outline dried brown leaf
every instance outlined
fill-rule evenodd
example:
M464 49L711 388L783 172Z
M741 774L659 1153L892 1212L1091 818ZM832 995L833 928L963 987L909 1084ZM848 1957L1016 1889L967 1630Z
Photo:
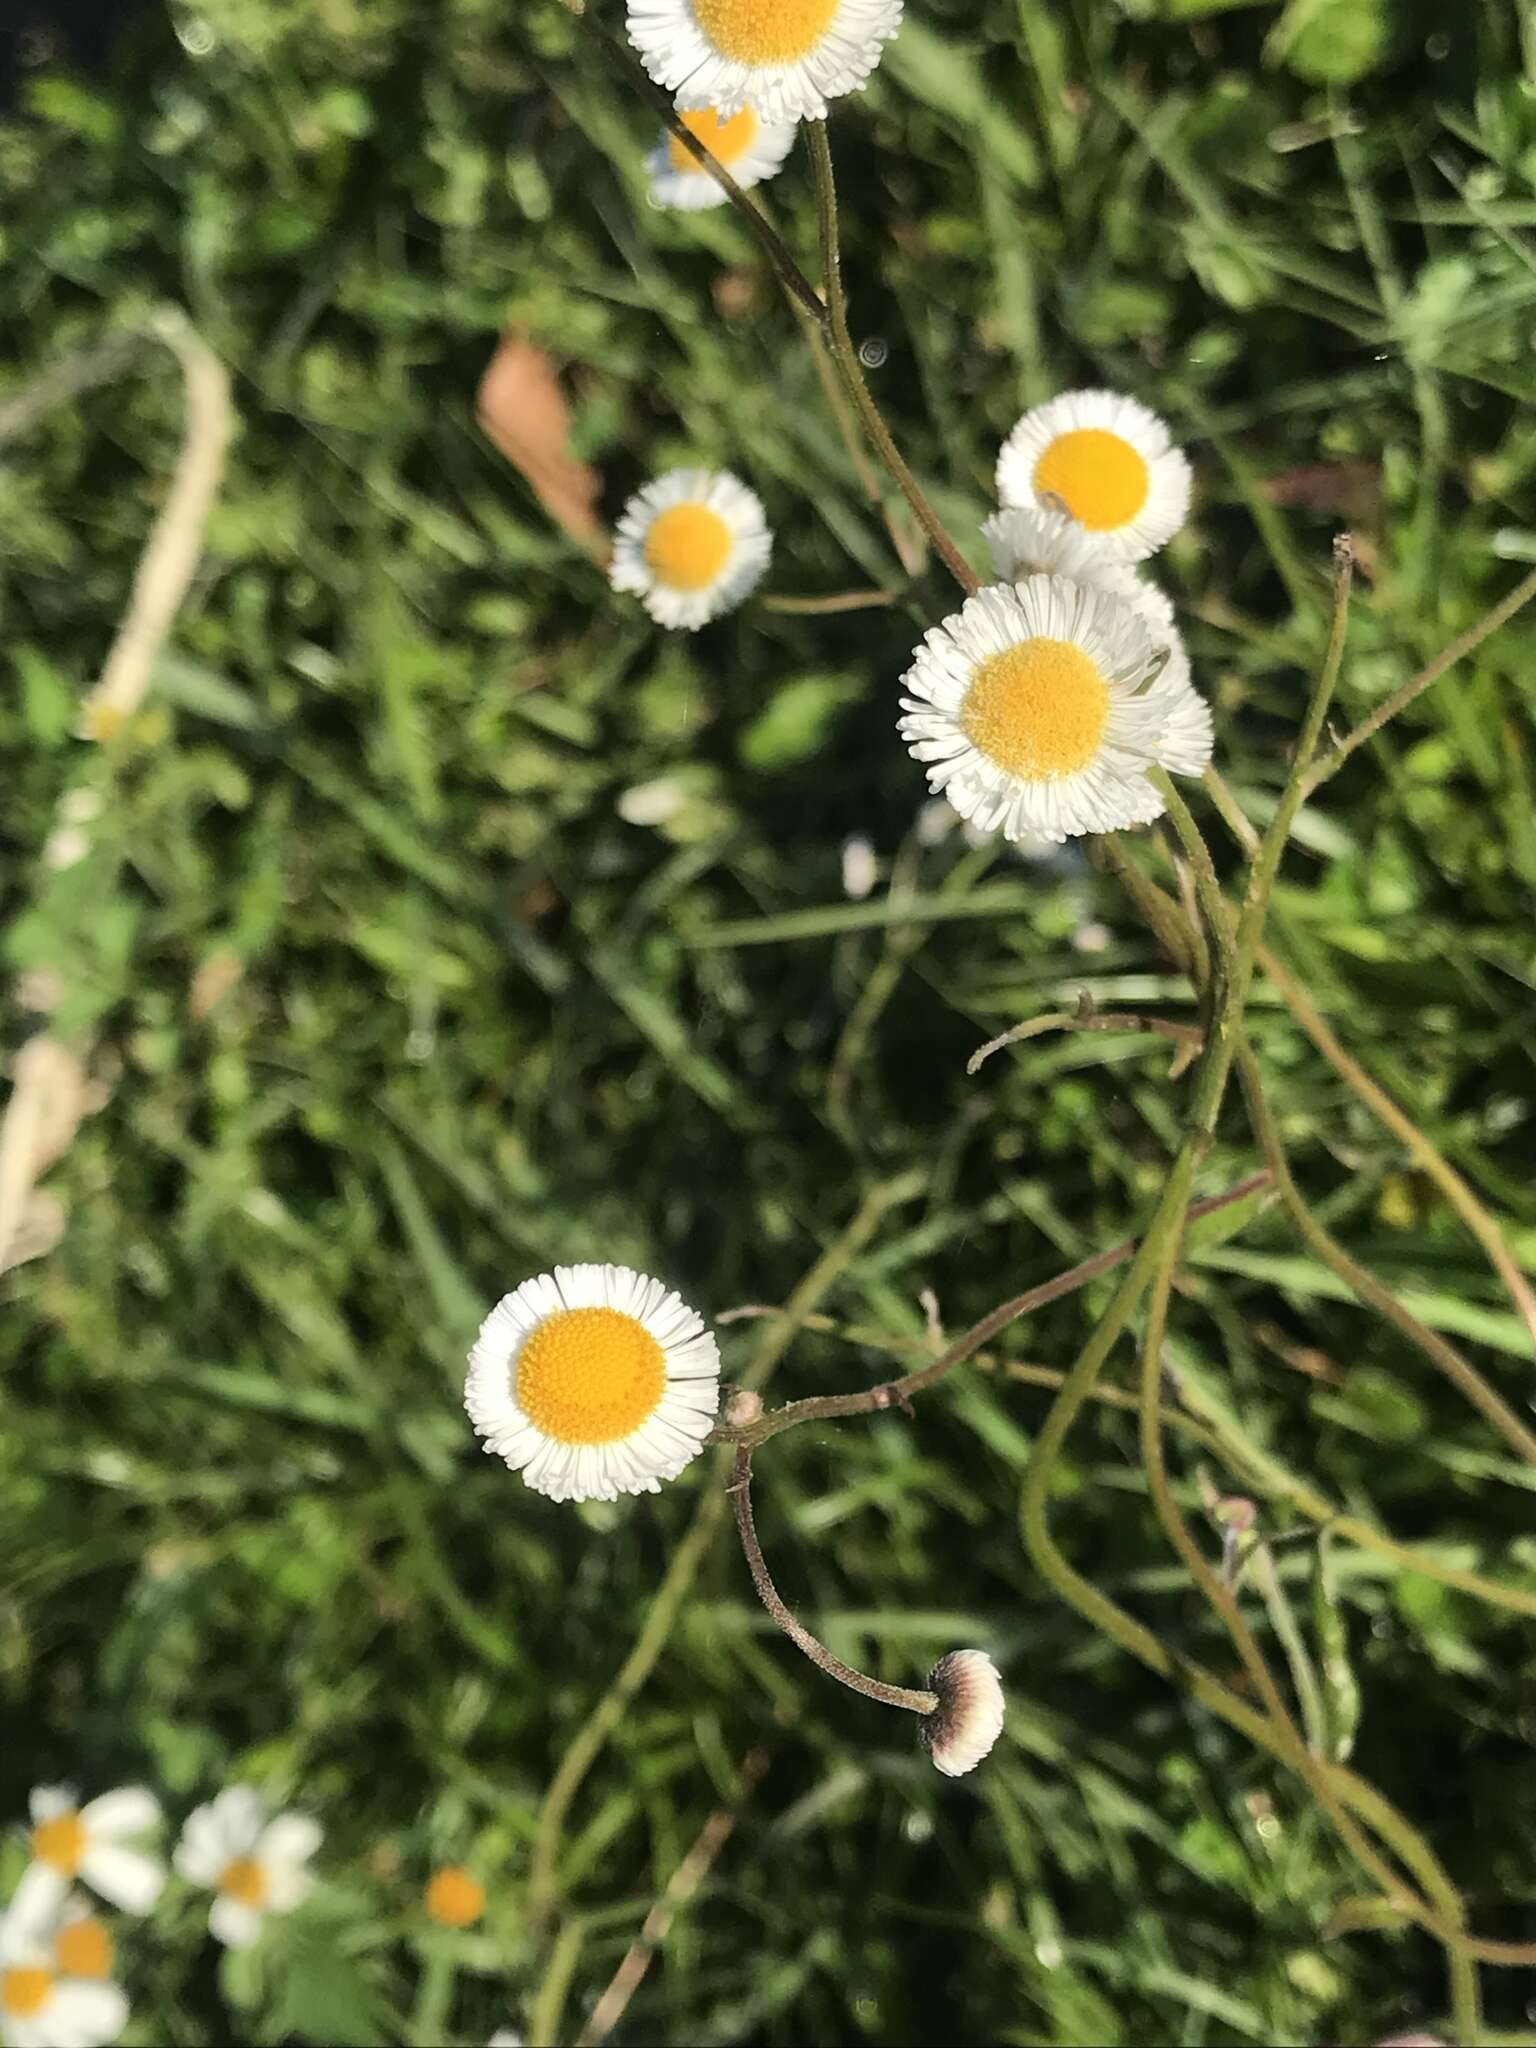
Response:
M521 334L510 333L503 338L481 382L476 402L480 428L524 477L552 519L587 551L602 560L610 551L609 536L595 509L601 488L598 472L569 452L570 413L554 364L547 354Z

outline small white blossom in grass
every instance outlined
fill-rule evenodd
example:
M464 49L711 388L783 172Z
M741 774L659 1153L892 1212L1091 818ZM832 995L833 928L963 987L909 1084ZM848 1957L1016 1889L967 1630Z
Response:
M937 1770L954 1778L971 1772L991 1751L1004 1726L1005 1702L1001 1679L991 1659L981 1650L967 1649L947 1654L930 1671L926 1687L938 1697L938 1707L920 1723L920 1737Z
M772 540L761 503L749 489L728 473L681 469L661 477L631 498L615 531L610 581L615 590L637 594L654 620L668 629L694 631L742 603L765 575L771 556Z
M852 901L862 901L871 894L878 880L879 870L877 858L870 841L862 835L855 835L844 842L841 860L841 877L844 894Z
M769 122L824 118L828 102L861 88L880 60L884 43L900 30L903 0L628 0L627 33L650 75L689 108L713 107L726 116L748 106Z
M1172 604L1165 592L1131 565L1116 558L1097 537L1060 512L1037 508L1006 508L985 521L984 530L999 577L1016 583L1036 574L1058 575L1122 599L1140 618L1165 664L1148 691L1167 707L1168 717L1157 753L1159 764L1177 775L1198 776L1204 772L1213 751L1213 727L1208 705L1193 684L1189 659Z
M216 1892L209 1916L210 1932L230 1948L248 1947L257 1940L267 1915L291 1912L312 1889L313 1879L307 1867L323 1839L320 1825L307 1815L289 1812L268 1819L263 1799L250 1787L232 1785L189 1815L174 1857L175 1870L190 1883Z
M531 1487L557 1500L615 1499L624 1494L655 1492L694 1459L715 1422L719 1396L719 1347L699 1316L660 1281L616 1265L586 1264L564 1267L526 1281L497 1304L483 1324L469 1360L464 1403L478 1435Z
M128 1787L108 1792L81 1806L72 1790L62 1787L36 1787L30 1795L30 1848L34 1863L25 1881L56 1904L76 1879L124 1912L146 1914L157 1901L165 1879L163 1864L130 1842L154 1829L160 1822L160 1804L147 1789Z
M998 495L1005 506L1050 509L1068 514L1108 553L1125 562L1145 559L1166 543L1183 524L1188 513L1191 479L1188 462L1172 443L1167 425L1140 402L1106 390L1068 392L1022 416L1001 449L997 474Z
M1163 799L1148 778L1170 721L1170 702L1149 686L1163 663L1142 621L1121 599L1059 576L1034 576L1021 583L986 587L926 635L905 678L899 732L935 790L973 824L1017 842L1035 839L1054 841L1149 822L1163 813Z
M105 1930L89 1917L85 1902L24 1881L0 1921L0 2040L9 2048L101 2048L117 2039L128 2019L128 2001L120 1986L110 1981L113 1948Z
M502 2028L495 2031L488 2041L487 2048L523 2048L523 2036L513 2028Z
M775 176L788 156L797 132L797 122L766 122L750 106L726 118L710 107L681 112L679 118L745 191ZM709 169L674 134L666 133L648 161L652 199L658 206L689 210L709 209L728 202L728 194Z

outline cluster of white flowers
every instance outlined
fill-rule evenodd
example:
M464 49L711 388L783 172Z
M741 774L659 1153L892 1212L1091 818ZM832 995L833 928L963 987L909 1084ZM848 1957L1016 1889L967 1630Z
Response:
M81 1886L124 1913L142 1916L152 1912L165 1886L165 1865L141 1844L161 1823L161 1807L154 1795L141 1787L118 1788L83 1804L67 1787L39 1787L30 1794L29 1864L0 1920L0 2039L10 2048L100 2048L116 2039L128 2021L128 2000L114 1976L115 1942ZM173 1860L179 1875L216 1893L209 1917L210 1933L231 1947L255 1941L265 1914L291 1910L311 1887L306 1865L320 1843L319 1826L297 1813L268 1818L258 1793L236 1785L189 1815Z

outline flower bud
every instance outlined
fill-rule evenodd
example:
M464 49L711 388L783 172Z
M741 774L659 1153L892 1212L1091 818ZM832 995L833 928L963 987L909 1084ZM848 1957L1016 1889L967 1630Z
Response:
M937 1770L954 1778L972 1771L992 1749L1004 1725L1005 1703L1001 1679L991 1659L979 1649L966 1649L945 1655L933 1668L927 1679L928 1688L938 1696L938 1707L920 1722L920 1737Z

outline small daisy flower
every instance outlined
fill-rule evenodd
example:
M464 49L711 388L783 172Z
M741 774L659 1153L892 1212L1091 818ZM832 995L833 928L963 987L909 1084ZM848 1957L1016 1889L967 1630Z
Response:
M1119 560L1136 561L1150 556L1178 531L1187 516L1191 484L1189 464L1172 444L1166 424L1139 402L1105 390L1067 393L1023 415L1003 445L997 469L998 494L1004 505L1063 510Z
M939 1706L920 1723L919 1735L937 1770L954 1778L972 1771L992 1749L1005 1724L1005 1700L1000 1677L991 1659L979 1649L966 1649L948 1654L934 1666L928 1677L927 1688L938 1696Z
M773 545L762 506L754 494L729 473L682 469L665 475L632 497L616 529L610 580L615 590L637 593L653 618L664 627L693 631L744 601L766 573Z
M624 1494L656 1492L696 1456L716 1419L720 1360L715 1340L698 1315L659 1281L623 1267L584 1263L528 1280L501 1300L485 1320L470 1356L464 1403L477 1433L531 1487L557 1500L615 1499Z
M732 174L741 188L750 189L778 174L793 144L798 123L765 121L750 106L727 118L711 107L679 111L682 122ZM713 208L727 202L727 191L678 138L668 132L648 161L652 201L659 206L690 210Z
M229 1948L249 1947L258 1939L266 1915L291 1912L311 1890L314 1880L306 1867L323 1839L320 1825L308 1816L287 1811L268 1820L264 1801L252 1788L232 1785L189 1815L173 1859L177 1873L190 1883L217 1892L209 1917L210 1933Z
M0 1922L0 2039L10 2048L101 2048L117 2039L128 2019L128 2002L121 1988L110 1980L113 1947L104 1929L89 1917L84 1902L63 1898L24 1879Z
M1146 687L1159 669L1160 657L1139 617L1111 594L1055 576L1034 576L1017 585L991 585L966 601L961 610L927 633L906 676L899 732L916 760L924 764L931 789L943 794L960 816L1018 843L1032 837L1050 842L1150 821L1162 813L1162 798L1147 778L1170 718L1166 698Z
M441 1926L457 1929L467 1928L479 1920L485 1910L486 1896L484 1888L471 1872L460 1866L446 1866L433 1873L426 1890L425 1903L428 1916Z
M131 1787L108 1792L80 1807L70 1788L41 1786L30 1793L29 1806L32 1825L29 1841L39 1895L47 1894L57 1903L76 1878L123 1911L144 1915L154 1906L164 1883L165 1871L157 1860L125 1842L158 1826L160 1804L146 1789Z
M896 34L902 21L903 0L628 0L627 35L653 78L688 108L713 107L726 116L748 106L773 123L825 118L828 102L860 88L878 64L884 42Z
M1173 606L1164 591L1128 563L1113 558L1098 538L1060 512L1037 508L1007 508L987 519L983 527L999 577L1015 582L1039 573L1059 575L1119 597L1139 616L1166 663L1150 690L1168 706L1169 718L1156 758L1170 773L1201 776L1213 753L1214 737L1209 707L1193 685L1189 660Z

